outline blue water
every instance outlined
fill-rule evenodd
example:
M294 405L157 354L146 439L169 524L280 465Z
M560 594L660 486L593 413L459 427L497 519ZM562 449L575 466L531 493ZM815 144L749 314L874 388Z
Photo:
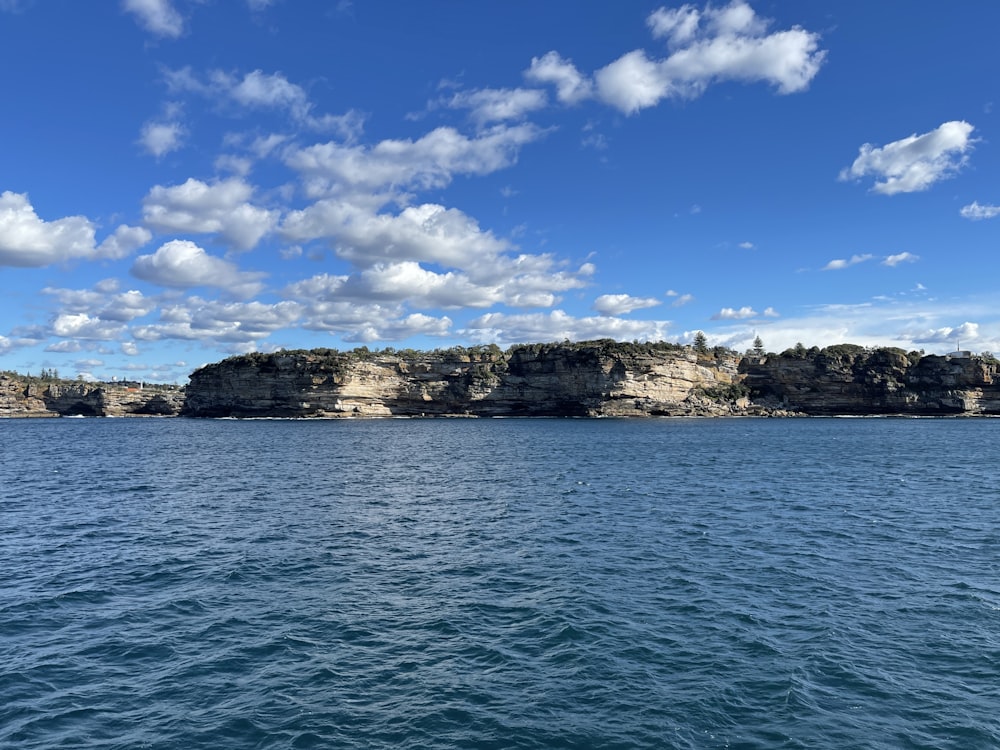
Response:
M0 420L0 748L995 748L1000 747L1000 420L525 420L205 421L174 419Z

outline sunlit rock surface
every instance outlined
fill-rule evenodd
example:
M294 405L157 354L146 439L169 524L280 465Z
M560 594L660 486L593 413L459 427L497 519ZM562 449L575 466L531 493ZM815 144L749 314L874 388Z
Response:
M740 355L724 349L697 354L691 348L670 344L635 344L600 341L595 342L515 346L504 352L494 345L429 352L342 352L319 350L242 355L202 368L191 375L184 415L213 417L234 416L336 417L341 416L591 416L722 415L761 413L747 401L739 369Z
M158 385L149 386L138 383L97 383L35 378L8 373L0 373L0 417L115 416L176 416L181 410L184 398L184 390L178 386Z

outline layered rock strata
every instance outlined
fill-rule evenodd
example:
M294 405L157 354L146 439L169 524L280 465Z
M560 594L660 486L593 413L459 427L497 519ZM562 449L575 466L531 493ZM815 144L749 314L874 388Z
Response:
M95 383L40 379L0 373L0 417L116 416L177 416L183 407L184 389L174 386L143 386L138 383Z
M820 350L786 352L781 355L744 358L739 370L755 404L815 415L906 415L923 416L1000 414L1000 363L991 357L923 355L892 348L868 349L853 345L839 345Z
M79 416L182 415L197 417L566 416L891 415L1000 415L1000 362L989 356L924 356L916 352L845 345L809 350L799 347L779 355L743 356L722 348L702 352L670 343L634 344L607 341L517 346L503 352L495 345L428 352L310 350L236 356L196 370L187 388L118 383L106 384L28 378L0 372L0 417Z
M581 344L525 345L501 351L496 345L434 352L341 352L321 350L242 355L202 368L192 374L183 414L200 417L489 416L579 416L724 415L762 413L749 402L740 383L739 354L724 350L698 354L689 348L670 344L632 344L600 341Z

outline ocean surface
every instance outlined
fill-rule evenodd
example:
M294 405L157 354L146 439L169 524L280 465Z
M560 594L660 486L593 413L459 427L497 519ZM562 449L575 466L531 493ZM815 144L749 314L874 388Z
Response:
M0 420L0 748L955 748L1000 748L1000 420L939 419L503 420L259 421L162 419Z

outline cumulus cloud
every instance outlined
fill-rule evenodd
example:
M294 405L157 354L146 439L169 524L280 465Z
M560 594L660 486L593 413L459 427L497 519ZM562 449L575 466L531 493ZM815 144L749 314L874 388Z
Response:
M541 84L551 84L555 86L557 99L566 104L573 104L590 97L593 89L592 82L579 72L571 60L563 59L556 51L551 51L540 57L533 57L530 66L524 74L529 81Z
M285 290L288 296L301 300L369 302L403 304L420 308L482 308L502 303L514 307L548 307L559 301L555 292L584 286L590 269L584 268L573 271L555 269L555 260L546 256L520 257L514 258L496 258L490 273L478 268L475 274L452 270L441 272L429 270L414 261L378 263L349 275L322 274L292 284Z
M915 344L958 344L961 340L972 341L979 339L979 323L967 322L955 327L943 327L935 329L928 329L916 332L912 332L908 335Z
M303 310L302 306L292 301L284 301L273 304L258 302L234 302L208 301L195 296L173 305L163 307L159 322L134 329L133 334L136 339L143 341L156 341L168 339L206 341L212 341L233 345L246 345L263 339L275 331L297 325Z
M861 148L859 155L850 167L843 169L839 176L840 181L857 180L867 176L876 178L872 191L887 195L923 191L938 181L953 175L968 163L967 152L972 149L974 141L971 137L974 127L965 121L950 121L927 133L907 137L880 147L865 143Z
M595 77L598 93L602 100L629 114L655 105L671 92L671 80L661 74L656 62L648 58L643 50L635 50L624 55L614 62L596 72Z
M871 260L874 256L870 254L856 254L847 259L835 259L828 262L823 268L824 271L841 270L851 266Z
M418 307L464 308L487 307L501 301L503 297L501 288L476 285L466 275L454 272L438 273L425 269L415 262L406 261L398 263L377 264L358 273L346 276L334 276L323 274L291 285L286 292L291 296L303 299L314 299L388 303L406 303Z
M887 256L882 262L882 264L891 267L904 263L915 262L919 260L919 256L908 252L904 252Z
M113 279L100 282L91 290L80 290L46 287L41 291L57 299L64 312L81 313L106 321L127 322L150 313L156 306L156 300L145 296L139 290L118 291L117 281Z
M174 240L163 244L154 254L138 256L130 272L139 278L161 286L184 289L205 286L223 289L238 297L249 297L260 292L263 287L261 281L265 273L240 271L235 264L209 255L195 243L184 240Z
M182 34L184 29L184 22L182 17L173 6L170 0L123 0L122 4L125 11L134 15L138 23L147 31L158 36L176 38Z
M577 69L575 65L553 50L533 60L525 75L531 82L555 84L558 100L571 104L593 96L628 114L653 106L666 98L689 98L700 96L711 83L727 80L750 82L762 81L773 84L781 94L795 93L806 89L823 64L827 52L819 49L819 35L799 27L768 33L769 20L760 18L744 0L733 0L728 5L700 10L689 4L677 9L660 8L649 15L647 23L654 37L665 40L671 53L665 58L651 57L643 50L630 51L596 72L592 81Z
M449 127L438 128L416 140L384 140L371 147L354 146L331 142L289 151L285 163L304 177L311 195L319 195L334 188L370 191L392 189L430 189L446 187L455 175L486 175L515 164L521 146L541 138L543 131L530 123L513 126L498 125L470 138Z
M681 294L677 295L671 304L672 307L680 307L690 303L696 298L691 294Z
M117 260L125 258L149 242L152 238L151 233L144 228L121 225L98 246L95 251L95 257L104 259Z
M317 115L305 89L289 80L281 73L266 73L259 69L241 75L219 70L212 70L202 78L189 67L179 69L167 71L165 75L168 88L173 92L194 93L218 102L246 109L273 110L285 112L298 124L313 130L335 132L347 139L353 139L360 133L365 120L361 114L353 110L341 115Z
M547 105L547 96L543 90L518 88L514 89L497 89L487 88L472 91L458 92L442 102L449 108L470 110L470 116L480 127L489 123L511 120L520 120L532 112L542 109Z
M1000 215L1000 206L990 205L981 205L975 201L965 206L960 209L960 215L964 218L976 221L979 220L990 219Z
M665 339L670 321L644 321L605 316L576 318L561 310L554 310L547 313L535 313L515 315L497 312L488 313L473 320L460 332L478 341L491 341L504 344L569 340L587 340L601 338L624 340L659 341Z
M337 298L336 293L345 280L337 277L315 277L288 290L291 295L303 294L303 329L322 331L338 334L346 341L365 343L375 341L399 341L416 335L443 336L450 334L452 322L448 316L437 317L421 313L406 313L402 305Z
M249 202L255 189L237 176L210 184L191 178L183 184L169 187L156 185L143 200L143 218L147 225L161 232L216 234L235 250L244 251L253 248L261 238L273 229L279 218L279 212L255 206Z
M755 249L754 243L747 241L738 243L738 248L750 250L751 249Z
M425 204L407 207L398 214L379 214L350 202L330 199L319 202L303 210L290 212L280 230L286 239L297 242L323 238L336 239L338 255L362 265L387 260L422 260L462 268L478 259L489 258L507 249L507 243L495 237L491 232L481 230L473 219L457 209L449 209L437 204Z
M717 313L712 316L711 320L740 320L758 317L759 313L749 306L745 306L738 309L730 308L723 308Z
M77 353L83 350L83 346L78 341L74 340L65 339L46 346L43 351L47 352L66 353Z
M166 122L150 121L143 125L139 142L147 152L155 157L160 158L167 154L180 149L183 145L184 127L178 122Z
M63 313L56 316L52 322L50 328L52 335L63 338L101 340L112 340L121 335L125 327L118 322L108 321L82 313Z
M94 224L84 216L72 216L46 222L38 216L26 195L5 191L0 196L0 266L39 267L74 259L98 260L123 258L149 241L152 237L146 229L121 225L100 244L96 244L96 229Z
M616 316L626 314L638 309L650 308L660 305L661 301L655 298L645 298L624 294L606 294L598 297L593 304L593 309L602 315Z

